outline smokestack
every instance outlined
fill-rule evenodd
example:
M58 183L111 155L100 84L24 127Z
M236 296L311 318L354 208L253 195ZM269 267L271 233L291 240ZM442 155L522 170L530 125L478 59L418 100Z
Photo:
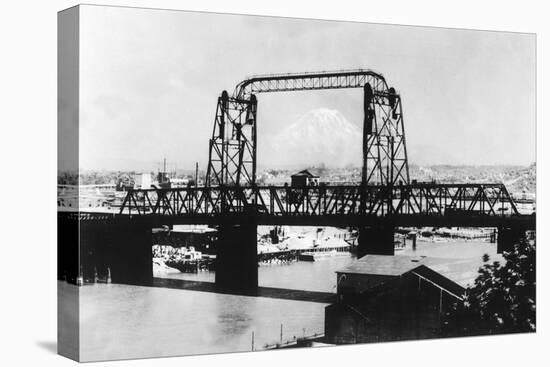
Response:
M198 187L198 162L196 162L196 167L195 182L195 187Z

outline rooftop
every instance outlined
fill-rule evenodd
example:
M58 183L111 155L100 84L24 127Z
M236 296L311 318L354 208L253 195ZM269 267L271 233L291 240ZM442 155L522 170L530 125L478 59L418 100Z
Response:
M401 275L421 265L426 263L427 257L396 256L382 255L366 255L345 268L337 272L341 273L364 274L374 275L397 276Z
M366 255L347 267L336 272L339 273L391 276L399 276L422 267L426 267L450 280L464 288L474 283L475 279L478 275L478 269L483 265L483 261L481 257L461 259L453 258L440 258L420 256L421 257L410 256ZM493 255L490 261L504 261L501 255Z
M306 169L292 175L290 176L293 177L299 177L304 176L312 178L319 178L319 176L314 175L309 171Z

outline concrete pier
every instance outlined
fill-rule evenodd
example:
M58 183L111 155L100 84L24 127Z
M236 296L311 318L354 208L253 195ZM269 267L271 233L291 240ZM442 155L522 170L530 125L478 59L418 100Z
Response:
M358 245L357 254L359 258L367 254L380 255L394 255L394 227L389 225L380 225L382 226L360 227L359 230Z
M85 282L92 282L98 279L106 279L110 275L111 281L115 283L148 284L152 282L153 277L152 254L152 230L150 226L127 219L113 222L93 221L80 221L80 273Z
M216 246L217 252L215 282L217 287L223 290L233 290L252 291L257 289L258 285L257 237L257 225L253 219L247 217L242 220L241 224L221 224L218 228L218 242Z
M112 266L111 277L113 282L122 283L126 283L149 284L153 278L152 247L152 228L144 224L128 221L114 231L110 243L115 246L109 251L109 255Z

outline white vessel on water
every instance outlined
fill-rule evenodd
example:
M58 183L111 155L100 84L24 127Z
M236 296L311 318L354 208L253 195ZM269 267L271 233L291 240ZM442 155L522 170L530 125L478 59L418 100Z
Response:
M340 256L350 256L350 244L337 244L333 245L319 246L303 252L298 255L298 260L303 261L315 261L320 259L325 258Z

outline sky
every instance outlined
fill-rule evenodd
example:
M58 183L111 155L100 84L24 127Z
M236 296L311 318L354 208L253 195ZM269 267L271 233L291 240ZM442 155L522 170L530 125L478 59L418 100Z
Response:
M232 92L237 83L251 75L294 72L366 68L380 73L401 94L409 162L423 164L529 164L535 161L535 35L526 34L383 25L376 24L214 14L159 10L93 6L82 6L80 16L80 168L85 169L134 170L152 171L159 169L159 162L166 156L170 168L193 169L196 161L205 170L208 159L208 141L212 134L217 98L224 89ZM335 110L361 129L363 118L361 89L262 94L258 96L258 166L269 167L280 154L265 142L310 112L321 109Z

